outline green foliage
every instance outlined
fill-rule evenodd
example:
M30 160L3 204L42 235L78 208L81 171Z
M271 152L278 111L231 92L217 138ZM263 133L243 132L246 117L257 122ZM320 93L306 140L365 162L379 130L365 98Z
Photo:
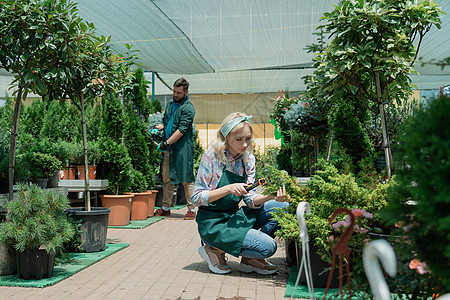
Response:
M115 195L122 194L128 191L130 183L131 183L133 168L131 161L126 148L121 144L116 142L110 138L106 137L102 137L100 140L100 148L104 154L99 165L104 169L105 175L109 183L108 192Z
M126 118L122 109L122 105L116 94L110 94L102 99L102 111L101 136L107 136L116 142L121 143L124 130L125 130L125 122Z
M67 54L71 48L68 39L75 39L79 34L74 23L80 22L80 18L76 14L75 2L49 0L39 1L19 1L7 0L2 2L2 8L0 12L0 67L12 72L20 89L24 89L24 99L30 90L38 94L45 95L56 93L61 95L61 91L57 87L57 79L61 74L56 71L58 67L67 62ZM72 35L66 33L73 29ZM71 74L68 72L63 75Z
M402 131L408 119L412 116L414 111L422 106L420 102L415 99L410 99L406 100L397 100L392 102L385 106L385 115L388 134L393 144L398 142L400 132ZM379 115L372 115L372 119L369 123L366 131L372 144L375 146L382 146L382 132L381 123Z
M126 189L130 192L135 192L139 193L149 189L149 184L144 175L139 171L135 169L131 169L131 180L128 188Z
M264 170L267 165L274 167L276 167L276 160L277 154L279 150L279 147L271 145L267 146L266 145L264 152L261 153L260 148L255 146L253 148L256 162L255 167L256 172L255 176L257 179L262 178L264 177L266 172Z
M325 102L316 101L312 98L308 98L304 96L300 96L298 101L290 105L289 110L285 112L284 119L289 128L305 135L310 136L315 136L324 134L328 132L328 128L327 113L328 109L325 107L321 107L320 104Z
M373 155L373 148L365 130L368 118L367 109L363 107L362 103L353 103L350 101L345 101L341 100L333 109L331 120L331 122L335 139L352 159L354 165L363 158Z
M291 205L284 211L277 211L274 216L281 228L276 232L276 236L286 240L299 239L299 229L296 214L298 203L305 201L311 204L311 215L305 216L307 226L310 239L317 247L318 254L327 262L331 262L331 250L341 229L334 229L327 223L334 210L340 207L364 211L373 214L373 219L358 218L357 222L358 226L351 238L349 244L352 250L352 274L363 274L363 268L361 260L362 245L368 238L368 229L377 226L380 218L378 212L387 205L387 190L391 184L377 184L374 188L364 184L352 174L343 172L330 163L320 162L320 167L316 175L312 177L307 186L298 186L294 178L289 180L284 177L275 180L276 184L285 183L291 198ZM335 220L341 224L346 224L340 214ZM365 276L358 276L361 280L366 281Z
M139 185L143 187L138 190L131 190L134 192L140 192L154 185L154 170L150 163L150 150L147 144L147 140L146 136L148 135L144 124L137 114L138 112L127 106L127 112L128 120L125 132L125 142L133 167L138 173L134 172L133 174L137 174L140 173L140 178L136 178L135 181L139 181ZM137 188L136 186L132 188Z
M76 220L69 215L68 214L67 219L67 220L71 225L74 231L74 234L72 238L64 243L62 247L57 255L57 257L60 261L64 261L65 260L69 261L74 260L67 254L74 252L84 252L84 250L82 246L82 238L81 238L83 231L81 228L83 220L79 219L80 220Z
M151 101L151 109L150 113L153 114L157 113L158 112L162 112L162 107L161 102L157 99L153 99L155 100Z
M195 124L193 127L193 135L194 151L194 155L193 159L194 161L194 167L193 165L194 171L194 177L196 177L201 160L202 156L203 156L204 150L201 144L201 141L199 137L199 131L195 128Z
M282 145L280 149L276 158L277 166L279 169L287 171L288 173L292 175L292 171L293 169L291 155L292 152L291 143L287 142Z
M417 111L408 124L400 138L397 150L398 154L394 158L397 164L398 173L397 178L398 183L390 194L391 201L386 211L385 220L392 224L398 222L408 229L403 231L401 235L406 235L411 244L403 245L420 260L426 262L433 274L442 278L444 287L450 286L450 274L448 266L442 263L450 260L450 216L448 215L450 187L450 170L449 166L450 148L450 122L448 116L450 112L450 102L448 97L442 96L430 104L428 108L422 111Z
M69 202L66 196L48 190L44 190L37 186L33 185L19 185L17 199L6 202L7 214L7 221L3 223L0 228L0 239L6 244L12 244L17 250L22 251L29 248L38 248L43 245L48 253L55 253L57 249L61 247L63 243L70 240L74 234L74 229L68 221L65 213L65 209L69 208Z
M364 157L371 154L370 141L366 131L372 124L368 124L369 110L374 114L380 113L379 103L407 100L411 92L409 74L414 72L412 67L416 58L416 54L423 38L432 26L440 27L440 16L444 13L434 1L404 1L400 0L384 1L368 1L342 0L332 11L324 14L322 20L327 23L318 27L319 44L308 47L308 51L316 53L314 75L306 79L308 87L307 97L322 102L323 106L330 107L329 124L337 140L352 158L354 165ZM379 87L377 91L377 79L379 79ZM329 37L326 44L324 37ZM387 124L381 124L385 129Z
M132 104L133 109L136 110L139 115L142 116L144 122L146 121L153 108L150 100L147 94L148 85L150 82L145 79L143 69L139 68L134 72L131 83L131 87L127 89L126 93L128 99Z
M62 170L62 163L59 159L52 155L38 152L25 153L22 159L24 160L21 163L26 165L28 170L30 170L30 178L48 178L54 175L56 171Z
M284 116L291 106L299 101L299 97L289 97L289 91L285 91L281 90L279 96L270 102L274 102L274 106L273 110L269 114L270 119L274 119L278 127L282 133L289 130L289 127L285 120Z
M122 139L124 132L126 119L122 109L122 105L116 95L111 94L103 100L102 114L101 135L99 142L100 149L103 154L99 167L104 171L109 183L108 192L112 194L122 194L128 191L132 178L132 174L133 166L127 149L122 143Z
M53 101L44 102L41 100L34 100L31 105L24 107L21 118L21 126L23 127L23 131L39 139L47 139L52 142L62 140L71 142L81 140L81 115L78 109L73 105L64 100L63 102Z
M156 113L150 115L148 119L146 129L148 133L158 125L163 123L163 118L164 114L160 112L156 112ZM157 142L161 142L163 139L164 133L163 131L159 131L155 138L152 138Z

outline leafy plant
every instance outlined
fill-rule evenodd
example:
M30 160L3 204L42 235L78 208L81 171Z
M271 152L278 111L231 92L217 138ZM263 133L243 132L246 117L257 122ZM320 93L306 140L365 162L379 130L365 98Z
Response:
M15 78L14 83L18 86L12 118L10 155L9 166L9 189L12 190L14 175L14 162L17 143L17 136L19 128L19 119L22 99L26 99L27 94L31 91L44 96L48 99L60 98L64 93L59 84L63 78L72 73L74 69L67 72L58 72L59 68L68 61L67 55L71 47L73 40L82 38L75 24L80 22L80 18L76 14L75 3L64 1L47 0L39 1L22 1L8 0L2 2L2 8L0 12L0 67L13 73ZM12 200L13 194L9 192L9 200Z
M153 129L154 129L156 125L164 123L163 122L163 115L165 115L161 112L157 112L153 114L152 114L149 116L147 124L146 129L148 133ZM162 141L164 133L163 131L159 131L155 139L157 141Z
M331 263L331 249L336 240L335 229L327 223L335 208L343 207L354 210L362 215L368 213L372 218L358 218L358 230L352 235L350 243L352 250L352 274L361 274L360 278L365 281L361 259L362 244L368 239L368 229L378 226L380 220L379 211L387 205L387 191L391 183L383 184L379 183L374 188L358 180L355 175L338 170L333 164L321 160L317 174L312 177L307 186L299 186L294 178L289 178L276 172L276 177L268 182L272 185L272 180L276 184L285 184L287 191L291 197L291 204L285 211L277 211L274 216L281 228L276 232L276 236L286 240L299 239L299 229L296 214L298 203L304 201L309 202L311 206L311 215L305 217L309 235L311 241L317 248L317 252L325 262ZM335 219L340 224L344 224L342 214ZM268 188L269 192L273 193L276 186Z
M273 110L269 114L270 119L274 119L279 128L282 133L289 130L289 127L285 120L284 116L291 106L299 101L299 97L290 97L290 94L288 90L284 91L285 90L279 90L280 95L273 100L272 101L274 104Z
M266 172L264 172L265 166L268 165L272 166L276 166L276 159L279 148L278 146L277 146L270 145L265 147L265 151L261 152L259 146L254 146L253 148L256 161L256 165L255 168L256 172L255 176L257 179L262 178L265 176Z
M70 240L74 234L74 229L66 217L65 210L70 207L68 198L61 194L53 192L49 190L44 190L35 185L18 185L17 198L11 201L7 201L5 205L7 209L7 221L3 223L0 228L0 240L7 244L11 244L19 251L36 248L44 246L48 253L55 253L58 248L62 247L63 243Z
M431 102L427 109L417 111L407 125L400 138L397 149L398 153L395 157L398 171L397 178L398 183L392 190L390 194L391 201L385 212L384 219L391 224L396 223L401 230L400 234L406 237L409 243L403 245L414 255L407 256L411 259L416 258L428 265L432 275L442 278L442 285L448 292L450 273L448 266L442 263L450 260L450 218L446 209L449 205L450 170L449 166L450 148L450 123L448 117L450 110L450 102L448 96L442 96Z
M24 158L29 165L32 170L33 178L48 178L54 175L56 171L62 170L62 163L59 159L52 155L37 152L28 153Z
M334 106L330 124L335 134L336 138L353 158L355 162L359 161L358 156L370 150L367 146L367 134L364 130L367 123L368 111L384 114L384 103L392 99L406 100L412 91L408 75L414 72L413 66L423 38L432 26L441 27L440 16L444 13L434 1L404 1L400 0L384 1L365 1L343 0L330 12L325 13L322 19L328 23L317 27L321 35L330 37L328 44L310 48L318 52L315 60L318 64L309 88L317 92L318 98L328 101ZM382 118L383 145L389 145L386 122ZM346 135L350 133L350 138Z
M108 192L115 195L122 194L128 191L132 178L132 174L133 168L126 148L121 144L116 142L110 138L106 137L100 139L100 147L104 154L100 163L102 168L104 169L105 175L109 183L108 188Z

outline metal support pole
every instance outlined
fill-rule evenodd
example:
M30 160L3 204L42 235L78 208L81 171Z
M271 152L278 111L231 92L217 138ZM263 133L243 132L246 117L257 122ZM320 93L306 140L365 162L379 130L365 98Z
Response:
M156 100L155 99L155 74L152 70L152 101Z

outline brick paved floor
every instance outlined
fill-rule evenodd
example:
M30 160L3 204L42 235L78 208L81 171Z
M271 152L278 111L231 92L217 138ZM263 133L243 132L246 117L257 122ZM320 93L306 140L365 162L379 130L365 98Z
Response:
M0 287L0 299L62 299L66 300L77 299L198 299L202 300L231 299L255 299L260 300L283 299L289 271L285 265L284 243L279 243L278 252L268 260L280 267L280 272L275 275L244 274L237 270L239 259L229 256L229 264L232 269L232 273L225 275L218 275L210 272L206 264L198 254L197 250L200 245L196 222L182 220L187 208L179 210L172 210L172 216L151 225L143 229L108 229L108 242L130 243L129 247L122 250L89 267L53 286L41 288Z

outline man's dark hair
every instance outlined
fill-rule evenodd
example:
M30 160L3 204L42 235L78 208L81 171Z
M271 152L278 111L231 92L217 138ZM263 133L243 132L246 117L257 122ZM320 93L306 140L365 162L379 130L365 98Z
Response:
M186 91L189 89L189 83L186 79L182 78L180 78L176 80L173 86L174 88L177 87L183 87L183 90Z

